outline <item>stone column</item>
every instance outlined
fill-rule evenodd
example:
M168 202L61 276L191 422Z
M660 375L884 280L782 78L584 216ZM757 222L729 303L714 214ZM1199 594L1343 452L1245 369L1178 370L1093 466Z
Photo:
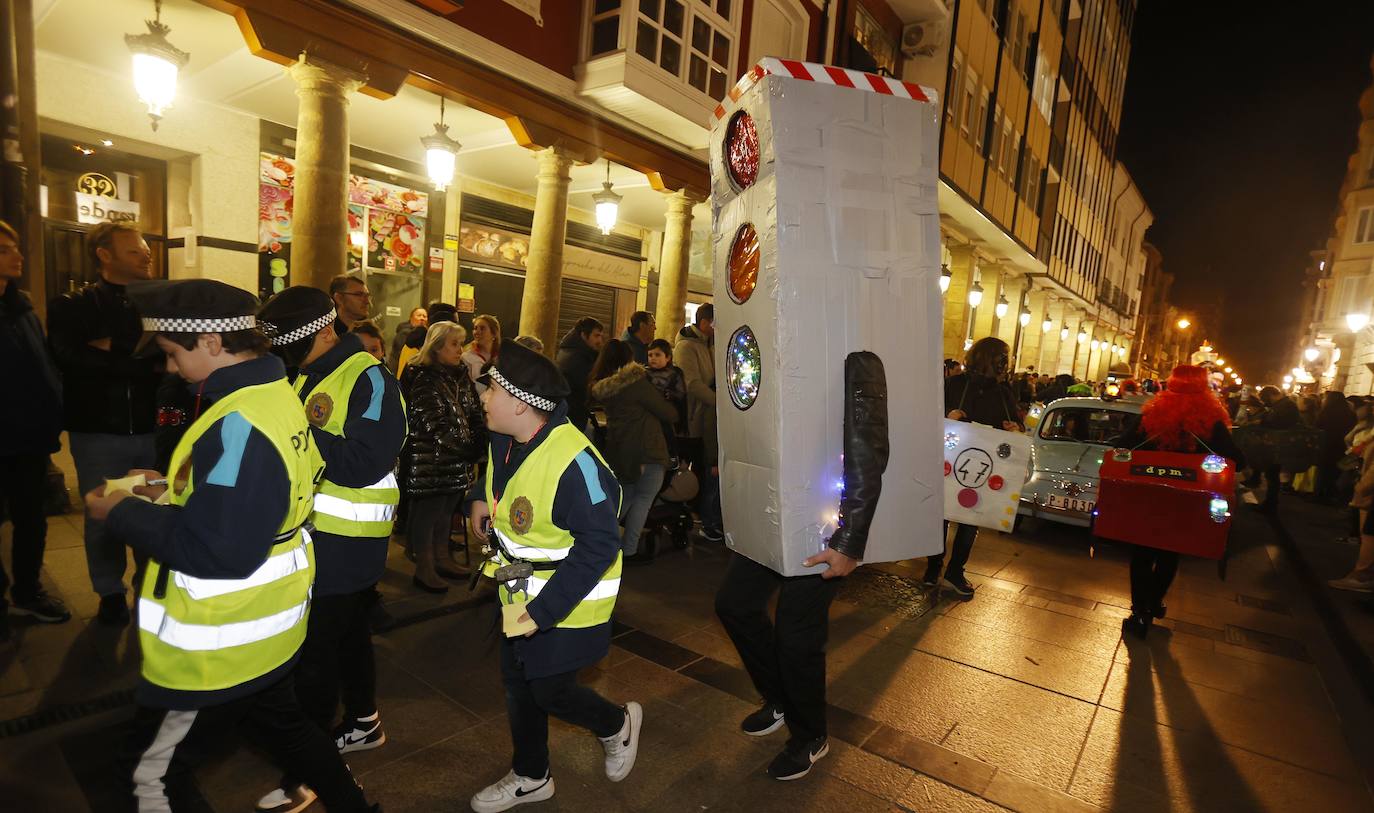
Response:
M1082 319L1082 313L1065 304L1065 313L1062 322L1069 327L1069 335L1061 341L1059 352L1059 371L1077 377L1076 368L1078 343L1077 345L1077 335Z
M975 344L979 339L993 335L995 317L995 307L1000 288L1002 274L1000 269L995 265L987 264L981 266L981 285L983 289L983 299L973 315L973 329L971 337Z
M536 197L521 305L519 334L535 336L543 342L546 354L551 356L555 353L560 337L556 336L561 294L562 261L567 225L567 204L572 158L559 147L549 147L540 152Z
M1022 370L1033 365L1037 373L1043 374L1040 361L1041 351L1048 339L1048 335L1042 331L1042 323L1047 313L1047 291L1031 287L1025 302L1031 313L1030 323L1022 329L1019 365Z
M951 274L950 286L943 298L943 315L942 348L944 357L962 359L964 339L967 333L969 313L967 294L972 282L974 247L969 244L949 246L952 257L950 266Z
M450 245L446 235L458 236L460 229L461 219L462 177L456 173L453 181L448 185L445 194L443 245L443 269L441 279L441 300L448 303L458 303L458 286L460 282L460 269L457 243ZM429 275L429 258L425 257L424 274ZM421 305L428 304L422 300Z
M288 70L296 84L299 97L292 227L291 282L326 289L330 279L346 271L348 236L347 210L350 152L348 113L348 96L364 83L364 77L302 54L298 62Z
M682 190L669 195L659 272L659 283L656 306L656 336L672 343L684 324L691 245L692 206L697 202Z
M1002 280L1002 295L1006 298L1008 305L1006 316L999 320L995 335L1007 343L1012 355L1012 361L1016 366L1016 370L1024 369L1025 363L1018 358L1017 336L1021 333L1019 318L1023 293L1026 283L1026 278L1006 273Z

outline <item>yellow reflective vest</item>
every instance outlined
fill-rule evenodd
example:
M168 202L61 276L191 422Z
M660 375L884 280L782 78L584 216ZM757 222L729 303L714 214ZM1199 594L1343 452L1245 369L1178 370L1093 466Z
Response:
M389 472L374 484L361 488L347 488L327 480L328 471L315 496L311 523L316 530L345 537L364 538L389 538L400 495L399 488L394 472ZM365 352L359 352L352 355L316 384L304 397L306 417L311 425L336 436L343 437L349 399L357 380L371 368L382 365L376 358ZM305 387L306 375L296 377L295 386L298 393Z
M188 430L176 447L170 462L170 504L184 506L193 493L192 447L207 430L232 413L237 413L270 441L283 460L291 486L290 507L266 560L251 574L241 579L204 579L173 571L155 559L150 559L140 590L138 617L143 677L154 685L181 691L210 691L230 688L266 674L293 658L304 639L315 565L309 532L303 527L311 511L315 482L323 467L295 393L284 379L236 390L210 407Z
M511 563L511 558L537 563L558 562L567 557L574 543L573 534L553 523L552 510L560 479L579 454L587 450L604 464L604 460L584 435L567 422L554 428L523 462L507 483L499 500L495 499L493 491L493 466L487 465L486 498L492 513L492 533L498 537L491 543L498 553L482 567L484 575L493 576L497 568ZM561 628L585 628L607 623L611 617L621 580L622 556L617 554L616 559L589 593L557 626ZM553 575L551 570L535 570L524 593L513 595L508 585L499 583L498 592L502 604L511 604L516 597L534 599Z

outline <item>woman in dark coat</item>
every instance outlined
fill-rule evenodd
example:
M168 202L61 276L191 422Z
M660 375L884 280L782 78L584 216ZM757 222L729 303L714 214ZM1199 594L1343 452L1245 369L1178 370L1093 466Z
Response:
M409 436L400 458L401 488L409 503L408 544L416 558L415 586L430 593L443 593L449 588L442 578L458 579L467 578L453 558L448 544L452 519L462 497L476 479L476 465L486 454L487 438L483 411L473 384L462 361L465 330L455 322L432 322L419 355L406 367L400 383L407 405Z
M977 341L969 350L965 362L965 372L944 378L946 417L955 420L982 424L1009 431L1020 432L1025 430L1020 420L1015 396L1006 380L1010 354L1008 344L994 336ZM949 560L944 572L944 584L963 600L973 598L974 587L964 576L964 567L970 555L978 530L977 526L957 524ZM939 584L944 553L929 556L923 584L930 588ZM942 526L947 538L949 522Z
M1135 429L1118 439L1115 445L1121 448L1190 453L1212 452L1229 459L1237 471L1245 467L1245 458L1232 439L1229 430L1231 422L1225 406L1219 397L1211 391L1206 369L1191 365L1180 365L1174 369L1165 389L1143 407L1141 417ZM1154 619L1166 615L1163 600L1177 572L1179 553L1136 545L1132 547L1130 574L1132 598L1132 616L1123 620L1122 631L1142 638L1146 636Z
M1346 448L1345 438L1358 421L1355 414L1342 392L1329 391L1324 394L1324 401L1318 413L1317 424L1322 436L1317 466L1316 497L1323 502L1333 503L1337 496L1337 484L1340 476L1339 463L1345 454Z
M606 459L622 487L621 517L624 525L622 549L627 561L646 561L649 556L637 556L639 537L653 501L660 489L669 460L668 446L662 427L663 421L670 424L677 421L678 413L650 383L645 368L633 360L633 354L628 344L617 338L606 342L593 368L589 388L591 398L605 407L607 421Z

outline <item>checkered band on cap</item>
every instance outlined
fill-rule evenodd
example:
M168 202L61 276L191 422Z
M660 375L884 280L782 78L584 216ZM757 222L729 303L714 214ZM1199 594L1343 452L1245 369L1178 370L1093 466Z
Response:
M516 398L541 410L548 412L553 411L557 405L555 401L532 394L514 385L493 367L488 373L494 381Z
M142 317L142 326L145 331L172 333L225 333L251 329L257 326L256 316L251 315L216 318Z
M270 323L262 322L263 331L268 335L273 346L284 346L313 335L329 325L333 324L337 317L336 309L331 308L329 312L308 323L288 332L277 335L278 328Z

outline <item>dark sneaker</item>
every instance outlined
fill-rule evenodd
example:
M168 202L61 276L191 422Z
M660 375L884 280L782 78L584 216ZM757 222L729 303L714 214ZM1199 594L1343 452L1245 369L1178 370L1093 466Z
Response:
M1146 638L1152 624L1153 616L1145 614L1134 614L1129 617L1122 620L1122 627L1123 637L1129 635L1142 640Z
M828 754L828 740L824 736L807 742L789 743L779 755L769 765L767 771L772 778L782 781L788 781L802 778L808 774L813 764Z
M937 587L939 583L940 571L940 567L928 567L920 582L921 586L927 589L933 589Z
M97 617L98 621L104 625L121 627L126 626L130 623L130 611L123 594L113 594L101 597Z
M498 813L521 804L542 801L553 797L555 788L550 774L537 780L521 776L511 771L506 776L475 794L470 800L470 807L477 813Z
M605 770L608 779L613 782L622 781L632 770L636 760L642 726L643 713L641 705L634 701L629 701L625 707L625 721L620 732L608 738L601 739L605 754Z
M974 596L975 588L963 575L953 575L947 572L943 578L943 583L946 588L952 592L962 600L969 600Z
M709 542L716 543L724 542L724 535L721 529L703 527L701 533L702 537Z
M381 726L379 714L374 714L371 720L355 719L344 720L334 731L335 744L340 754L374 749L386 743L386 736Z
M762 708L749 715L742 721L741 726L742 731L751 736L761 737L773 733L783 726L785 722L783 709L773 704L765 704Z
M256 813L298 813L313 804L317 797L316 793L305 785L298 785L290 790L279 788L275 789L260 799L255 806Z
M19 600L12 597L8 612L14 615L29 616L40 622L54 624L66 622L71 618L71 614L60 600L50 596L41 591L28 600Z

